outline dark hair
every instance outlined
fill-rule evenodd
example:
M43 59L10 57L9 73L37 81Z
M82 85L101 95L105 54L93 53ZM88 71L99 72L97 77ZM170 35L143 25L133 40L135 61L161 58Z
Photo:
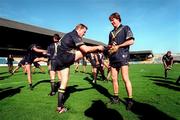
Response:
M60 40L60 36L58 34L54 34L53 37L54 38L58 40Z
M109 17L110 22L113 18L114 18L118 19L121 23L121 18L119 13L115 12L116 13L112 13Z
M88 29L88 27L86 25L82 24L78 24L75 29L76 29L76 30L80 28L81 29L85 28Z
M167 51L167 54L171 54L171 51Z

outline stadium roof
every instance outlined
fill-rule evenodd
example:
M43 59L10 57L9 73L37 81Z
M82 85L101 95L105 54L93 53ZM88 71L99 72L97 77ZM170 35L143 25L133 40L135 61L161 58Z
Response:
M0 26L3 26L8 28L12 28L25 31L36 33L47 35L53 36L54 33L58 33L61 37L62 36L66 33L61 32L48 29L44 28L31 25L22 23L15 21L10 20L2 18L0 18ZM92 39L84 38L84 42L89 44L96 45L105 45L104 43L93 40Z
M18 55L22 56L23 55L30 44L38 44L44 49L46 49L48 45L52 42L52 36L56 33L57 33L61 36L63 36L65 33L57 31L31 25L22 23L15 21L10 20L2 18L0 18L0 35L1 33L0 40L0 56L6 56L9 54ZM131 56L138 55L142 57L146 57L148 55L152 55L153 57L153 54L151 50L148 50L144 51L131 51L130 54ZM86 45L102 45L106 46L104 43L96 41L91 39L83 38L84 41Z
M21 52L26 50L29 45L33 43L38 44L44 48L46 49L49 44L50 44L52 40L52 36L56 33L57 33L61 36L63 36L65 33L48 29L27 24L22 23L15 21L10 20L2 18L0 18L0 31L1 35L0 46L0 56L2 53L3 55L2 50L11 52L12 51L16 51ZM104 43L96 41L91 39L83 38L84 41L86 45L105 45Z

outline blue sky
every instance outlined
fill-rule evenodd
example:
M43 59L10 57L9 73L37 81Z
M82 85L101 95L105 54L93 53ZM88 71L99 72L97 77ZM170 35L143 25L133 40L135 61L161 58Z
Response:
M106 44L108 43L108 38L109 32L113 29L111 24L108 19L109 15L114 12L120 12L122 20L122 24L130 26L134 34L135 40L135 44L131 46L131 51L146 50L151 50L155 53L164 53L168 50L170 50L174 53L180 53L180 0L0 0L0 17L9 19L41 27L58 31L66 33L72 31L77 23L83 23L88 26L88 30L85 37L91 39L95 40L100 41Z

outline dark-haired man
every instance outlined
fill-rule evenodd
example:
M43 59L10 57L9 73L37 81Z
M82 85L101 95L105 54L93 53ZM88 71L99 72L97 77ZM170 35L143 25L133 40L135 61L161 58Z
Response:
M47 51L42 49L36 44L32 44L28 47L27 51L27 55L26 53L24 60L25 64L25 69L27 73L28 82L30 87L30 90L33 90L32 81L31 66L33 62L45 61L47 60L43 57L38 57L38 53L40 53L44 55L48 54L47 53Z
M171 55L171 51L167 51L167 52L164 56L163 54L162 61L164 66L164 70L165 80L167 77L167 71L170 70L171 70L173 63L173 56Z
M128 110L131 109L133 103L132 100L132 87L131 82L129 78L128 70L129 52L130 44L131 46L134 42L134 39L133 34L129 26L125 25L125 26L121 24L121 18L119 13L115 12L116 13L112 13L109 17L109 19L111 23L114 28L110 33L109 36L109 46L111 46L109 52L109 58L111 70L112 76L114 93L114 97L112 99L112 103L119 103L119 96L118 98L119 91L118 78L119 70L121 70L122 80L124 81L128 97L127 102L127 108Z
M55 82L56 72L57 74L58 79L58 83L59 85L61 81L61 77L60 70L59 66L57 66L56 58L57 54L57 50L59 39L60 41L60 36L58 34L54 34L53 37L53 43L48 46L47 55L48 53L49 58L49 62L50 76L51 92L48 94L51 96L55 95Z

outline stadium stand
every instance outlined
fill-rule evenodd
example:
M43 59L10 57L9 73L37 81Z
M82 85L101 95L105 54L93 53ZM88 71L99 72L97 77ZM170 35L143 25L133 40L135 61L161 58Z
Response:
M131 51L130 54L130 64L134 64L145 63L152 63L153 62L153 58L154 56L152 51L150 50L146 50L142 51Z
M12 54L15 56L21 56L23 55L30 44L36 44L40 45L43 49L47 49L47 47L52 41L52 36L56 33L57 33L61 36L63 36L65 33L60 32L48 29L35 26L22 23L6 19L2 18L0 18L0 35L1 33L0 40L0 56L7 56L7 54ZM105 45L104 43L89 39L85 38L84 37L84 41L86 45Z
M31 44L33 43L41 45L41 46L43 49L47 49L47 46L51 43L53 34L55 33L59 33L60 36L63 36L65 33L60 32L39 27L22 23L6 19L2 18L0 18L0 32L1 36L0 45L0 64L6 64L6 58L8 54L12 54L14 56L15 60L15 64L19 62L20 58L25 55L27 47ZM131 51L130 54L130 64L143 64L156 63L160 63L163 61L161 61L163 54L155 54L155 56L151 50L144 50L142 51ZM86 45L102 45L106 46L104 43L89 39L85 38L84 37L84 41ZM180 53L176 53L178 54L173 54L174 58L174 63L180 63Z

